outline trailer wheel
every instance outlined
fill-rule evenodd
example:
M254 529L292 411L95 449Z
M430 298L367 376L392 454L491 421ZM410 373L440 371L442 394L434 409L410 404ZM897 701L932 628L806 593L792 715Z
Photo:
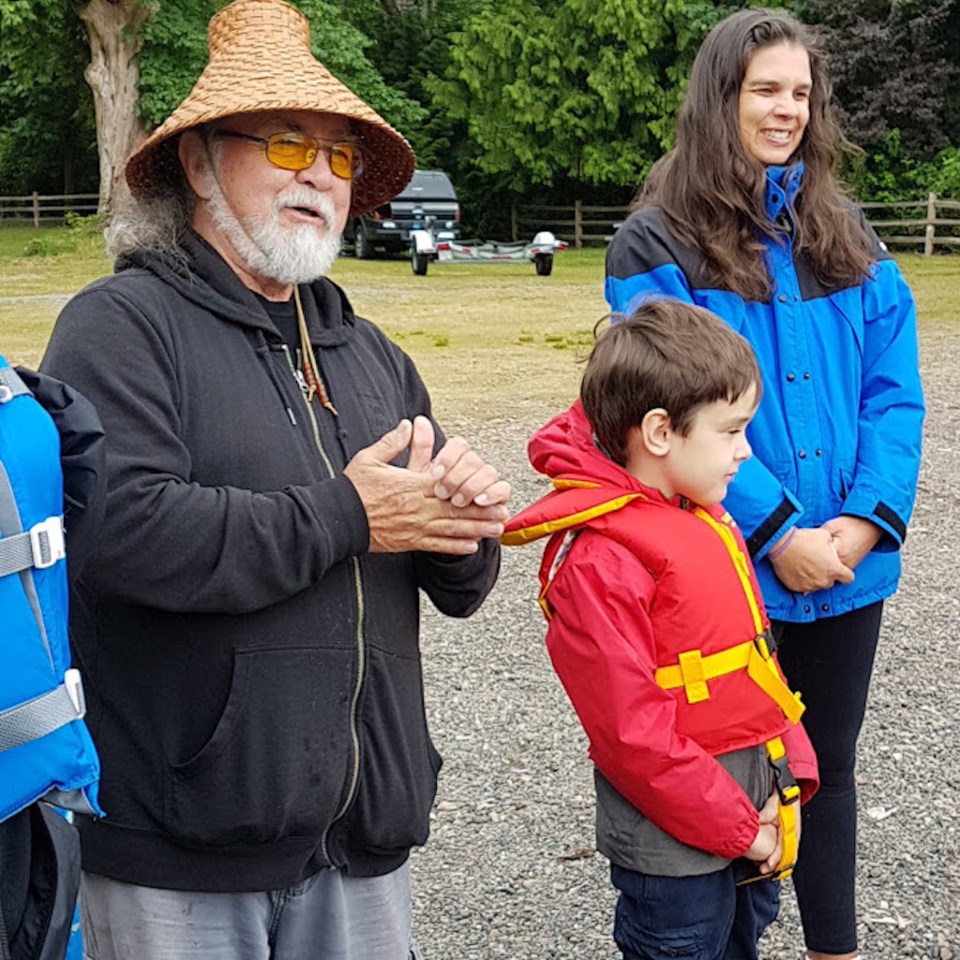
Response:
M550 276L552 271L553 263L553 254L536 254L534 260L537 276Z
M414 248L411 252L411 265L413 274L419 276L426 276L430 259L429 255L424 253L418 253Z

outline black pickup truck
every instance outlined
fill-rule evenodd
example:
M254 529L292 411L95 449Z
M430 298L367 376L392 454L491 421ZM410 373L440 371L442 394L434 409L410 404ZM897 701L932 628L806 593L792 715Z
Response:
M379 249L391 253L406 251L409 247L411 230L424 226L428 219L436 226L452 232L455 239L460 237L460 211L454 186L445 172L434 170L416 170L409 184L391 201L360 217L348 221L344 233L344 240L353 244L356 257L363 259L374 257Z

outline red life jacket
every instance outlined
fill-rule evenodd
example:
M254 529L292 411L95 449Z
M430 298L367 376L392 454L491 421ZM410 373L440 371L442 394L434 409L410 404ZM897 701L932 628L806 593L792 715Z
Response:
M541 566L541 605L550 619L549 588L577 531L588 528L618 542L636 556L658 584L650 614L656 645L656 682L677 699L677 732L691 738L714 756L763 743L781 735L804 711L798 695L790 693L774 656L769 654L769 623L743 539L732 518L719 506L708 508L649 497L637 490L622 489L555 477L556 490L507 522L503 543L517 545L551 534Z

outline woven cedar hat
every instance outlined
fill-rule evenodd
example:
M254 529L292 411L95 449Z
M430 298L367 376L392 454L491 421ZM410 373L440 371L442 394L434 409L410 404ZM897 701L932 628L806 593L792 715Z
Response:
M209 61L192 91L172 114L129 158L125 171L130 188L137 197L149 192L152 188L181 175L176 142L184 130L228 116L261 111L301 110L336 115L350 119L363 148L363 172L353 180L350 216L358 216L395 197L413 176L415 156L406 139L319 63L311 53L309 23L301 12L282 0L236 0L212 17L209 27Z

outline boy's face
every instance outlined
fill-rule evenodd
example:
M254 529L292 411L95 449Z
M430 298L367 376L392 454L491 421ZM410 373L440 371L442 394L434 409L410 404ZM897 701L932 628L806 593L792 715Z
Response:
M661 491L668 496L681 495L705 507L721 502L740 465L751 456L751 448L745 436L745 429L755 413L757 404L757 387L753 385L735 401L718 400L704 406L695 414L691 428L685 437L670 430L669 447L663 462L664 479L669 488Z

